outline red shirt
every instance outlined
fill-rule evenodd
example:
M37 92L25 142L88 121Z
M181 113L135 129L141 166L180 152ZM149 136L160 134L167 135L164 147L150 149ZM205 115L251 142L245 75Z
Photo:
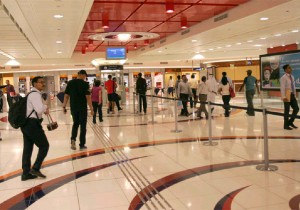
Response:
M113 80L109 80L105 82L105 87L107 91L108 94L112 94L114 91L114 81Z

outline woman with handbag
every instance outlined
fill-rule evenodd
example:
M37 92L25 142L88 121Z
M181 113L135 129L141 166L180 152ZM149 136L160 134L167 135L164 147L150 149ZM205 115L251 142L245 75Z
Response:
M231 98L229 89L230 87L230 83L228 81L227 77L222 77L222 78L219 88L218 92L222 95L222 99L224 104L223 108L225 109L225 114L224 112L225 117L229 117L230 113L230 105L229 103Z
M100 82L99 80L95 80L94 85L91 92L91 97L94 114L93 117L93 123L96 124L96 120L97 110L99 114L99 121L102 122L103 122L102 107L102 87L100 86Z

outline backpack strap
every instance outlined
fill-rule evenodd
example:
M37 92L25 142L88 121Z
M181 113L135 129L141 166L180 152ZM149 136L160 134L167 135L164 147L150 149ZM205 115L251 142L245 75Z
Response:
M31 118L30 117L33 113L34 111L38 120L39 118L36 111L35 112L34 108L27 118ZM28 93L26 97L30 96L28 95L34 92L38 92L36 91L32 91Z

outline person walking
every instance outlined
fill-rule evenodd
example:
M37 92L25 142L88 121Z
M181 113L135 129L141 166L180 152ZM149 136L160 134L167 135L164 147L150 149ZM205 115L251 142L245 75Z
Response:
M178 85L178 92L177 94L179 95L180 99L181 100L183 105L183 109L181 113L181 115L189 116L189 113L187 107L187 103L189 99L193 94L189 84L188 85L188 80L186 76L187 75L182 75L182 80Z
M167 90L169 97L172 93L172 97L174 97L174 93L173 95L174 91L174 83L173 78L171 75L169 78L168 85L168 89Z
M15 90L13 85L11 85L9 80L6 80L6 88L7 100L9 107L11 106L13 102L12 99L13 101L12 96L16 95L15 94Z
M108 79L105 83L105 88L107 92L108 105L106 106L108 106L107 110L107 114L111 113L110 112L111 110L112 114L116 113L114 111L115 102L114 104L114 81L112 79L112 75L108 75Z
M223 107L225 111L224 115L225 117L229 117L230 115L230 99L231 99L229 90L230 84L227 78L228 77L222 77L222 78L219 88L218 92L222 95L222 98L224 106Z
M138 76L138 78L136 82L136 93L140 94L139 95L139 111L141 114L142 110L142 106L143 104L143 108L145 115L147 112L147 102L146 98L147 84L145 79L143 78L142 77L142 73L139 73Z
M23 135L23 143L24 141L22 160L22 168L23 172L21 178L22 181L37 178L37 177L46 178L46 175L42 174L40 170L43 162L48 153L49 147L49 143L41 124L42 120L42 115L43 113L47 115L49 114L49 110L47 106L43 102L41 91L45 88L45 82L43 78L39 76L32 79L32 92L28 95L27 102L26 116L28 119L25 126L21 127L21 131ZM37 156L35 162L31 169L31 158L33 150L34 144L39 148Z
M290 73L292 73L292 69L290 65L288 64L287 64L283 66L285 73L280 79L280 88L282 101L284 102L284 129L288 130L292 130L292 128L299 128L293 124L296 116L299 111L299 109L297 101L295 95L296 97L296 92L295 81L294 76ZM293 109L292 115L290 118L289 115L290 107Z
M94 114L93 115L93 123L96 124L96 118L97 112L98 110L99 117L99 121L102 122L103 122L102 106L103 102L102 97L102 87L100 86L100 82L99 80L95 80L94 83L94 85L91 92L91 97L93 109Z
M116 105L118 109L118 111L120 111L123 109L120 107L120 103L119 100L120 102L119 95L117 93L118 84L117 83L116 77L113 78L114 84L114 98Z
M68 82L65 92L63 105L64 113L68 112L66 111L66 104L70 98L70 106L73 123L71 137L71 149L76 151L76 139L78 131L80 125L80 138L79 136L80 143L79 145L81 150L87 149L86 145L86 133L87 115L88 117L87 109L87 105L89 106L92 117L94 114L91 99L89 87L89 83L85 81L87 76L86 70L80 70L78 73L78 78L72 80Z
M197 94L198 82L195 78L195 74L192 74L191 77L191 81L190 79L189 84L191 88L193 95L193 97L190 97L190 108L196 107L198 99L198 96L200 95Z
M208 101L207 100L208 90L209 88L207 84L206 83L206 77L204 76L203 75L201 79L202 83L199 84L197 90L197 95L199 96L200 104L200 108L199 108L197 113L197 117L200 117L200 119L204 119L203 118L201 115L202 112L204 112L207 120L208 118L208 112L206 108L206 104L204 102Z
M215 103L215 99L218 91L218 84L214 76L212 75L210 75L210 77L206 82L206 83L208 86L208 90L207 101L214 103ZM211 110L208 110L212 113L214 109L214 105L211 105Z
M247 111L246 113L250 116L255 116L253 101L253 98L255 94L255 85L257 90L258 96L260 93L257 82L257 80L255 77L250 74L252 74L252 70L247 70L247 77L244 78L244 82L243 83L239 89L239 93L243 88L245 85L246 89L246 95L247 105L248 103Z

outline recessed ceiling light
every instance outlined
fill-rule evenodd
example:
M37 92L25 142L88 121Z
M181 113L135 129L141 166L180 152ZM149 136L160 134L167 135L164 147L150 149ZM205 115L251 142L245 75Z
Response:
M212 51L215 49L211 48L208 50Z
M237 43L236 44L236 45L240 45L243 44L239 42Z
M201 52L206 52L206 50L202 50Z
M260 18L261 21L265 21L269 19L268 17L264 17Z
M275 34L276 37L277 35L277 37L282 35L280 34Z
M65 17L63 15L57 14L52 17L59 19Z
M262 37L259 39L264 40L266 39L266 37Z
M254 41L253 40L249 40L246 42L250 43Z
M216 48L221 49L223 47L218 47Z
M197 40L190 40L193 42L197 42Z
M281 46L283 47L287 45L283 44Z
M158 53L161 53L163 51L158 51Z
M261 47L263 45L257 44L253 46L257 47Z
M296 29L297 30L292 30L293 33L296 33L300 31Z
M296 41L297 46L299 43L299 41Z
M231 45L226 45L226 47L231 47Z
M57 54L62 54L62 52L60 51L58 51Z
M204 56L200 54L195 54L197 55L194 55L192 59L201 59L206 58Z
M61 44L63 42L61 41L56 41L57 44Z

